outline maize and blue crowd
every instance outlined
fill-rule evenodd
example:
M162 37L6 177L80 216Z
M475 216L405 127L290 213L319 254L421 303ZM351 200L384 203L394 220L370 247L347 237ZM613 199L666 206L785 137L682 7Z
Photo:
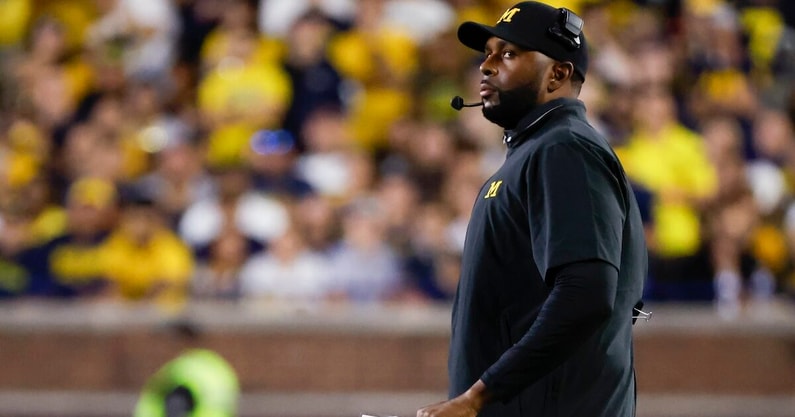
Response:
M484 119L476 108L457 112L448 105L455 94L476 100L481 56L458 44L454 28L463 20L487 21L512 3L493 0L0 0L0 285L0 298L10 300L54 299L186 302L193 300L276 300L290 302L423 303L447 302L454 295L469 211L484 181L505 157L501 130ZM706 301L728 306L730 313L753 301L795 297L795 4L773 0L553 0L548 3L572 9L583 17L592 62L581 96L592 124L609 138L634 185L646 226L650 263L645 299L659 301Z

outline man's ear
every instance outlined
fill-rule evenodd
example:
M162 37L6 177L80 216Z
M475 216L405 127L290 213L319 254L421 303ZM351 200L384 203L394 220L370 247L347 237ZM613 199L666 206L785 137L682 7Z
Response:
M562 87L564 84L570 80L574 73L574 67L572 63L568 62L555 62L552 66L550 73L550 79L547 87L549 92L552 92Z

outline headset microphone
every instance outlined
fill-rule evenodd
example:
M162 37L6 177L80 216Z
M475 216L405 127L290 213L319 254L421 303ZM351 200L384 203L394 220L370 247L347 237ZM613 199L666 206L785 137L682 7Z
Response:
M464 103L464 99L460 96L455 96L451 101L450 106L451 104L451 107L458 111L465 107L473 107L482 106L483 104L482 102L472 103Z

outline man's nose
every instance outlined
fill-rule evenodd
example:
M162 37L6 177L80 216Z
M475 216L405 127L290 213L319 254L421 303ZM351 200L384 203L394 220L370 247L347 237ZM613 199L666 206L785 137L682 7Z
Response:
M495 67L489 63L488 59L481 64L479 68L482 74L488 76L493 76L497 74L497 71Z
M489 54L483 61L479 67L482 74L488 76L493 76L497 74L497 70L493 60L493 54Z

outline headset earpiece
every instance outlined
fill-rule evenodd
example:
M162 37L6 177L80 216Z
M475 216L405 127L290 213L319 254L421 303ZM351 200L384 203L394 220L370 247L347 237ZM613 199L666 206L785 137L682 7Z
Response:
M579 49L582 45L581 36L584 23L583 19L570 10L564 8L560 8L558 18L555 25L549 28L549 32L553 38L560 42L570 50L574 50Z

